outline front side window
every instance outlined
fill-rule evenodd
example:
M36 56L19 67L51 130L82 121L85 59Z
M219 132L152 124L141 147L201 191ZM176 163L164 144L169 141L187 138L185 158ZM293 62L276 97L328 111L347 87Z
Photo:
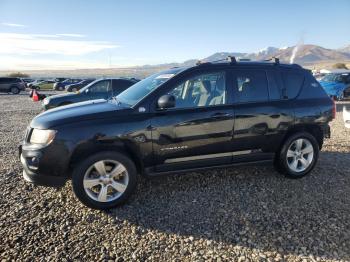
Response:
M252 70L242 70L234 72L234 78L236 90L237 98L238 102L253 102L268 101L268 92L266 75L264 71Z
M176 100L175 108L185 108L198 107L211 106L225 104L226 87L225 82L225 72L217 72L211 73L203 74L191 77L182 82L178 85L173 88L168 94L174 95Z
M108 80L102 80L89 87L89 92L94 93L105 93L111 90L110 85L110 81Z

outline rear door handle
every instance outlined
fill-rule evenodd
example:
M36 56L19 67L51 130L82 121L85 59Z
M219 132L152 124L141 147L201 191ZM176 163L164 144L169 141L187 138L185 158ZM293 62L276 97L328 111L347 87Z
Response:
M215 113L210 117L216 119L220 119L225 118L232 117L232 115L228 113L216 112L218 113Z

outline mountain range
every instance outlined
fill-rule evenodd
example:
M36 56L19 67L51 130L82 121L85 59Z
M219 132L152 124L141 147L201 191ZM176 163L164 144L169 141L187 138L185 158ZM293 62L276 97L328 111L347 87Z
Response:
M234 56L238 58L254 60L264 60L268 59L272 57L278 57L281 62L288 63L292 62L300 64L305 65L317 63L322 62L333 62L350 61L350 45L343 48L337 49L329 49L315 45L307 44L305 45L301 45L289 47L275 48L277 47L268 47L259 51L255 53L248 53L226 52L222 52L216 53L210 56L203 59L205 61L213 61L223 59L229 56ZM295 53L294 60L292 61L291 60L294 51Z
M278 57L282 63L289 63L291 62L299 64L307 68L330 68L334 63L343 62L350 66L350 45L337 49L329 49L316 45L307 44L295 46L278 48L279 47L268 47L252 53L234 52L218 52L199 60L204 61L215 61L225 59L229 56L234 56L238 59L265 60L274 57ZM145 77L153 73L176 66L191 66L196 64L199 59L192 59L179 63L172 63L153 65L146 65L131 67L100 69L102 68L90 69L60 70L29 70L23 71L34 77L57 77L61 76L70 77L91 77L114 76L134 77L141 78ZM0 71L0 75L7 75L11 71ZM294 59L291 59L294 53Z

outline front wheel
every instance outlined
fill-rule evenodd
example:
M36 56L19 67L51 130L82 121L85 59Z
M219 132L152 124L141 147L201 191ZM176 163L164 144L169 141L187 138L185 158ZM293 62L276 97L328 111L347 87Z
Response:
M277 161L278 167L279 172L284 174L288 177L293 178L300 178L306 175L311 172L315 165L318 159L319 151L319 147L318 143L315 138L310 134L305 132L301 132L290 136L284 143L278 155Z
M20 89L17 87L11 87L10 92L13 94L19 94L20 93Z
M80 163L74 170L72 178L73 190L78 199L87 206L96 209L109 209L125 203L136 187L137 181L137 172L134 163L126 156L117 152L103 152L93 155Z

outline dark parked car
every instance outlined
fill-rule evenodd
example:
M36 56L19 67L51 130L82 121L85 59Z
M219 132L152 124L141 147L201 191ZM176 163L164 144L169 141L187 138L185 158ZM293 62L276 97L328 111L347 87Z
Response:
M73 190L82 203L92 208L105 209L124 203L135 189L139 175L152 176L244 164L273 163L278 171L290 178L301 178L310 172L315 166L325 137L330 137L330 129L328 123L334 118L335 105L309 71L305 70L297 65L286 65L278 63L238 62L231 58L231 62L223 63L206 63L188 68L175 68L155 74L135 84L120 94L113 100L90 101L47 111L34 118L28 128L20 153L26 180L39 184L50 186L62 186L68 179L72 179Z
M79 90L92 82L96 80L94 79L87 79L83 80L77 83L73 84L67 85L65 88L67 92L75 92Z
M20 78L6 77L0 77L0 92L4 92L8 93L17 94L21 92L19 91L24 91L26 87L26 83L21 80Z
M65 86L76 83L83 81L80 79L66 79L64 80L63 81L54 83L53 88L54 90L61 91L65 90Z
M109 99L117 95L135 83L137 81L132 80L117 78L113 79L110 78L106 79L102 79L96 80L83 88L79 92L73 93L69 93L59 94L47 97L43 101L43 106L44 110L50 109L56 107L70 104L89 100L100 99Z

